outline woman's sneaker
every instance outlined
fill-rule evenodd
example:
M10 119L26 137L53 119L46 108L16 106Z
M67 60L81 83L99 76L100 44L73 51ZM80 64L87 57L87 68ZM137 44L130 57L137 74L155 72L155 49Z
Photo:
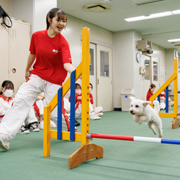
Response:
M77 121L75 121L75 126L80 126L80 123Z
M23 127L22 125L21 128L19 130L18 134L29 134L31 132L29 130L25 129L24 125Z
M39 130L40 129L44 129L44 121L40 121L38 125Z
M40 121L38 125L39 130L40 129L44 129L44 121ZM50 121L50 127L57 127L55 123L51 120Z
M50 121L50 127L57 127L55 123L51 120Z
M39 132L40 131L36 124L38 123L30 123L29 126L29 130L33 132Z
M6 134L2 134L1 132L0 137L0 148L7 151L9 150L10 141L10 137Z
M98 113L95 115L99 116L103 116L103 113Z
M95 114L90 114L89 117L90 120L98 120L102 118L100 117Z

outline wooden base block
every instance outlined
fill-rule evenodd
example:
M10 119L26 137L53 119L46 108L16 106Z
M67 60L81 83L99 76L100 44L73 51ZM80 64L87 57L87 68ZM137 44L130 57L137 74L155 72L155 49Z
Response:
M172 129L174 129L178 126L180 126L180 119L179 118L175 118L173 122L172 123Z
M81 163L93 158L94 158L98 159L103 157L103 147L99 146L95 144L91 143L92 144L87 144L82 146L78 149L72 154L70 155L69 160L69 169L75 168L76 167Z

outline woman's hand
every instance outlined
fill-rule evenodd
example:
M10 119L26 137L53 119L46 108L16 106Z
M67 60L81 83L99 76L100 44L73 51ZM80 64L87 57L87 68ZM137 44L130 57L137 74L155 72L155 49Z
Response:
M28 80L29 76L29 71L27 71L25 72L25 76L26 82Z

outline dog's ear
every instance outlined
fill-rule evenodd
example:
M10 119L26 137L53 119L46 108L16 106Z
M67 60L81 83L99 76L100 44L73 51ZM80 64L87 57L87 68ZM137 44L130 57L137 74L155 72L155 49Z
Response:
M151 101L145 101L142 103L145 108L148 104L151 104Z
M136 99L136 98L132 96L128 97L132 100L131 101Z

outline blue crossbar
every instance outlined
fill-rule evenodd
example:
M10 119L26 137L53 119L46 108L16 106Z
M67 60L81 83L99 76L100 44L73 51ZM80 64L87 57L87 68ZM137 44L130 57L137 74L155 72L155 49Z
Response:
M180 140L176 139L161 139L161 143L172 144L180 144Z

